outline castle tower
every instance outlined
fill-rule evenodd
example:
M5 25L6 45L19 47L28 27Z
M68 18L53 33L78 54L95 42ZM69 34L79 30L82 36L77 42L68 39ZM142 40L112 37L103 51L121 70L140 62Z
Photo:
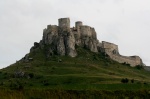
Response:
M81 34L81 38L88 37L92 37L91 27L84 25L80 27L81 29L80 30Z
M58 22L60 28L70 28L70 19L68 18L62 18L58 19L59 24Z
M96 40L97 40L97 37L96 32L94 28L91 28L92 34L92 38Z
M75 27L78 28L83 25L81 21L78 21L75 23Z

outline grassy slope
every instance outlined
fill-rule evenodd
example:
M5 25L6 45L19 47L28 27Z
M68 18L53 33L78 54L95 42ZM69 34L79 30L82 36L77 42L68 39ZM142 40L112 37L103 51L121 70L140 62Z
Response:
M24 62L18 62L4 69L0 70L0 87L5 87L14 88L19 87L19 85L23 86L28 89L29 88L56 89L64 89L75 90L92 89L96 90L100 89L105 90L120 90L124 89L129 90L150 89L150 72L148 72L142 69L133 68L129 66L120 64L111 60L108 58L104 57L104 55L100 54L93 53L85 49L79 48L77 48L78 54L79 54L76 58L72 58L67 56L59 57L61 56L54 56L48 59L46 59L44 54L45 50L39 50L39 49L34 53L30 53L30 58L31 56L34 60L31 62L26 63ZM18 78L14 77L14 72L18 70L24 71L27 76ZM128 78L129 80L133 79L135 80L133 84L129 81L129 83L128 84L124 84L120 82L122 78ZM28 79L28 75L34 76L32 77ZM58 62L59 59L63 60L61 61L63 62Z

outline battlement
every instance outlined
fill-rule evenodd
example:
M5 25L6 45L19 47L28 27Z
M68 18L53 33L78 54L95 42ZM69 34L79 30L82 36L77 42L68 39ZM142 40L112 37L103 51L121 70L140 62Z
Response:
M56 25L47 25L47 29L46 27L43 31L44 34L46 34L50 33L57 34L58 30L58 26Z
M53 28L57 28L57 25L47 25L47 29Z

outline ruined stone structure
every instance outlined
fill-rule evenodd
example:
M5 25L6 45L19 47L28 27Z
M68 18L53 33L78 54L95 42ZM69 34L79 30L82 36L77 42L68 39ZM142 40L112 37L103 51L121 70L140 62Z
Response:
M52 55L56 53L59 55L63 56L64 55L68 55L72 57L76 57L78 53L76 51L75 46L80 46L84 48L86 48L93 52L97 53L101 53L102 52L108 55L111 59L120 63L124 63L129 64L134 67L134 66L139 65L143 65L143 63L140 57L138 56L131 56L129 57L120 55L119 53L118 46L112 43L102 41L102 43L98 41L95 29L89 26L85 25L80 21L78 21L75 23L75 27L70 28L70 19L68 18L62 18L58 19L58 26L54 25L48 25L46 29L43 30L43 38L40 42L39 44L35 43L34 47L31 48L31 52L37 46L49 45L50 46L47 53L48 56Z
M106 53L108 56L109 54L109 56L111 59L120 63L131 64L129 65L133 67L139 65L144 65L141 58L138 56L130 56L126 57L128 56L123 56L119 54L118 45L111 43L103 41L102 42L102 47L101 45L102 50L101 51Z

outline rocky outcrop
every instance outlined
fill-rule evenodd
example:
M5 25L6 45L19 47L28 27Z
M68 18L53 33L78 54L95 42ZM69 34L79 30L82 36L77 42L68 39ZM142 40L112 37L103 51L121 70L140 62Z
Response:
M111 59L120 63L124 63L129 64L134 67L134 66L139 65L144 65L141 58L138 56L134 56L126 57L128 56L123 56L119 54L118 45L111 43L103 41L101 43L98 41L95 29L89 26L85 25L80 21L78 21L75 23L75 27L70 28L70 19L68 18L60 18L58 21L59 26L55 25L48 25L46 29L43 30L43 37L40 43L35 43L33 47L32 47L30 51L34 51L38 48L44 48L44 46L48 46L46 54L47 54L47 58L48 57L54 54L60 55L62 56L67 55L71 57L76 57L77 55L76 49L75 46L79 46L88 49L93 52L98 53L104 53L108 55Z
M93 52L98 52L97 46L98 42L96 35L95 29L88 26L82 25L82 22L80 21L76 22L76 27L70 28L70 19L68 18L63 18L59 19L59 26L53 25L49 25L48 24L47 29L44 29L43 34L43 40L42 40L44 44L49 45L53 45L53 50L57 50L57 54L62 55L68 55L72 57L78 56L77 55L77 51L76 53L75 45L84 47L91 50Z

